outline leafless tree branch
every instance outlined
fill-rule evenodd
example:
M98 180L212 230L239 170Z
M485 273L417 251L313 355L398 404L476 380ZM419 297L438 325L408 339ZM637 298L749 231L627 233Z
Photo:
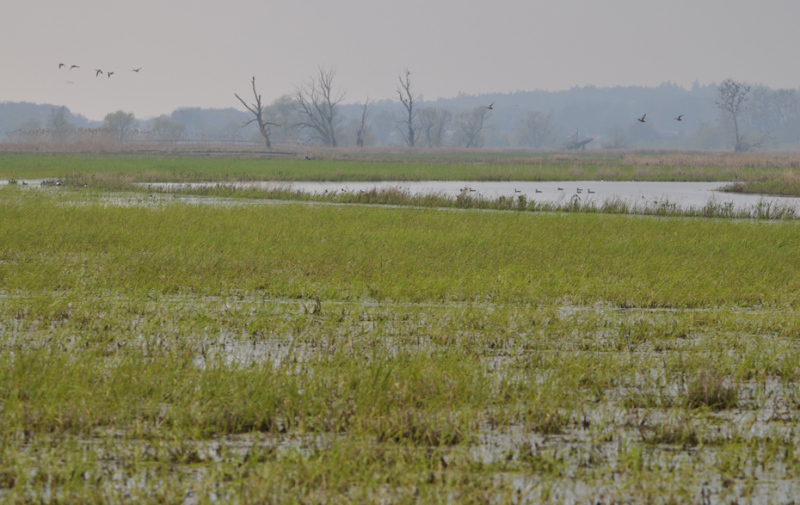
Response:
M417 130L417 123L416 125L417 113L415 106L419 96L413 92L410 79L410 71L406 68L403 75L399 75L399 82L397 92L400 100L405 110L402 118L398 122L401 127L400 132L408 146L412 148L415 146Z
M284 125L267 121L264 115L264 107L261 101L261 95L257 93L255 82L255 77L252 78L252 88L255 99L255 103L248 105L238 94L234 94L239 101L243 104L245 108L253 114L254 118L242 124L243 128L254 122L257 123L260 132L265 141L266 148L271 150L270 133L271 135L270 126L280 127Z
M317 78L312 77L309 81L298 87L295 93L296 109L302 119L295 126L308 129L317 140L330 147L337 147L336 130L339 123L338 105L345 99L345 91L333 92L333 80L336 74L336 70L319 67Z
M364 143L364 138L369 127L369 120L371 113L371 109L369 101L369 98L367 98L364 104L361 105L361 119L360 124L356 131L356 135L357 137L356 142L358 147L363 147Z

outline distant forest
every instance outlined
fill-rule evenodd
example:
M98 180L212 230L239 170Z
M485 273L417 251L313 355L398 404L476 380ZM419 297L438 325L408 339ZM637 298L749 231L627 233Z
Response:
M718 105L722 99L719 84L695 85L689 90L668 82L657 87L577 87L562 91L520 91L502 94L465 95L428 101L416 94L413 115L417 147L565 148L606 149L637 148L660 149L733 149L740 146L781 149L800 149L800 89L777 89L754 85L744 89L746 95L734 123L731 113ZM128 132L147 131L161 138L176 142L188 139L263 141L262 134L254 122L242 127L255 117L234 99L229 109L182 108L157 118L143 119L118 111L101 122L92 121L59 105L0 102L0 141L18 142L30 131L115 128L120 120L127 121L127 129L114 137L125 143ZM303 120L297 94L283 96L263 108L263 122L275 124L267 126L273 146L323 144L343 146L408 146L407 123L408 111L400 100L386 100L367 103L335 103L330 118L331 132L322 134ZM752 138L749 144L734 135L735 128L743 139ZM249 103L250 95L242 93L242 98Z

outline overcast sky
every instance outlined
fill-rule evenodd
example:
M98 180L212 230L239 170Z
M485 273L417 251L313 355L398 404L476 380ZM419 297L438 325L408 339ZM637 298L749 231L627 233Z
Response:
M290 92L321 65L337 69L336 84L347 91L346 102L395 97L398 72L410 68L413 87L427 99L477 93L504 93L519 90L560 90L577 86L656 85L668 81L688 87L696 80L705 85L728 77L783 88L800 88L800 67L798 63L800 0L398 0L0 0L0 100L61 104L94 120L121 109L145 118L169 113L177 107L240 107L232 93L249 94L252 75L266 103ZM95 69L114 72L113 77L95 76ZM58 69L58 63L81 66L74 70Z

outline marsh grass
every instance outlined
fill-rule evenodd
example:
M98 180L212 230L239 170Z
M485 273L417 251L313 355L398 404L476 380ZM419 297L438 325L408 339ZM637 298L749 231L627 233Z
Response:
M737 387L730 377L724 375L713 369L700 367L688 381L686 395L684 402L688 409L706 408L716 411L732 409L738 407L739 392Z
M18 187L0 189L0 502L53 502L428 503L587 502L603 495L609 502L691 502L701 496L787 502L800 491L794 475L800 471L797 386L800 382L799 229L794 222L657 218L584 213L450 212L425 208L320 205L192 206L173 198L150 205L115 205L95 188L30 191Z
M786 171L775 173L764 174L750 180L738 181L722 188L720 190L735 193L758 194L787 196L791 196L795 197L800 196L800 175L795 171Z
M422 209L288 205L247 207L196 207L173 202L157 206L132 207L106 206L90 199L76 206L71 195L7 190L0 206L0 235L7 238L0 246L0 279L6 291L64 291L103 290L139 293L218 295L247 292L282 298L364 299L406 301L445 300L537 303L561 300L581 304L607 301L617 306L664 307L783 303L795 304L800 281L796 273L800 229L793 223L637 219L589 214L453 213Z

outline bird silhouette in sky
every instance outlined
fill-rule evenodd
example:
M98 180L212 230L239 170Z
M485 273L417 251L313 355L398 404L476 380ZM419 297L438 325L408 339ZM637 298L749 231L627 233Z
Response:
M132 70L132 71L137 73L144 67L138 67L140 68L136 68Z
M675 120L680 121L682 121L682 117L685 115L682 114L680 115L679 116L675 118Z
M69 69L70 70L74 69L75 68L81 68L77 65L71 65Z
M115 73L112 71L110 71L106 73L107 77L109 78Z
M95 71L96 73L96 77L102 74L104 72L100 69L96 69Z
M641 118L637 118L638 121L643 123L645 122L646 112Z

